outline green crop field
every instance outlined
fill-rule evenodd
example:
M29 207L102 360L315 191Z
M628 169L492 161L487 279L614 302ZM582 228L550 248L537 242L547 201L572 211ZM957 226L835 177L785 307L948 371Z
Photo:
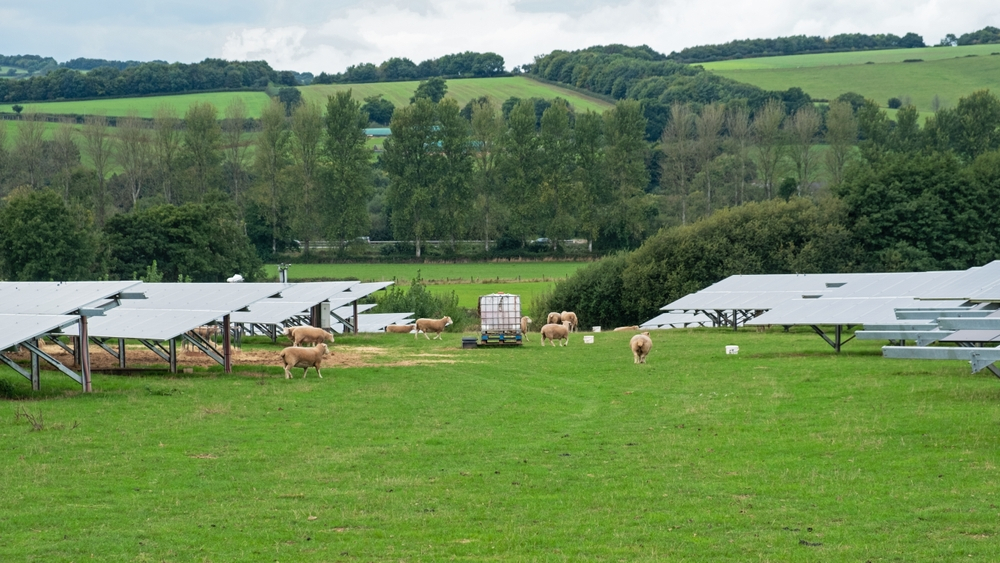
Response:
M159 107L166 105L174 108L178 116L183 116L189 106L196 102L202 103L209 102L216 106L221 117L228 105L238 98L242 98L251 117L258 117L261 111L269 102L268 96L263 92L212 92L208 93L124 98L77 101L62 101L38 103L23 103L26 112L34 111L39 113L60 114L123 116L133 111L140 117L152 118ZM12 112L11 104L0 104L0 112Z
M879 356L879 343L853 340L839 356L811 332L697 330L657 331L647 365L633 365L627 333L599 333L589 346L575 333L568 347L541 347L537 340L517 349L461 350L455 332L433 342L406 335L338 336L323 376L286 380L274 365L242 365L230 376L215 367L178 375L94 376L95 394L83 395L67 377L45 370L40 394L32 396L26 381L3 366L0 381L28 400L0 401L0 561L647 561L994 561L1000 558L1000 433L1000 382L990 375L970 375L968 363L887 360ZM275 360L280 346L261 341L240 353ZM723 347L739 344L740 355L725 355Z
M290 281L303 280L330 280L357 279L363 281L388 281L407 282L415 277L419 271L421 278L427 283L480 283L494 281L547 281L564 279L588 262L568 262L542 261L514 262L461 263L383 264L293 264L288 271ZM265 266L266 275L276 280L278 274L277 265Z
M850 90L874 100L884 107L891 97L908 97L920 112L930 112L935 95L943 107L954 106L959 99L981 89L1000 91L1000 57L985 52L1000 52L1000 45L976 46L985 55L943 58L916 63L890 62L867 64L858 61L869 61L876 54L896 54L902 51L911 54L919 49L812 55L731 61L725 63L770 64L769 68L741 68L736 65L712 67L712 71L732 79L756 85L767 90L781 90L798 86L815 98L832 99ZM778 60L793 58L800 62L798 66ZM960 48L941 48L941 52L958 53ZM816 64L812 65L802 62L816 56Z
M484 95L489 96L501 102L511 97L525 98L536 97L548 99L559 97L566 99L580 113L588 110L601 112L613 106L610 103L566 89L532 80L523 76L516 77L476 78L447 81L448 96L455 98L460 105L464 105L469 101ZM418 81L392 82L353 84L313 85L300 88L305 99L322 102L335 92L351 89L353 97L359 100L365 97L380 94L398 107L408 105L410 99L418 85Z

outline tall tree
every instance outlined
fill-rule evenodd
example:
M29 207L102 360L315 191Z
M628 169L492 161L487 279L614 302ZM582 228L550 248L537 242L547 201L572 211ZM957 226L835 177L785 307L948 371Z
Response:
M189 164L198 201L202 201L207 192L218 185L218 177L221 171L219 167L220 160L221 130L217 120L218 113L214 105L208 102L202 103L196 102L189 107L184 119L185 125L183 140L183 153Z
M669 189L678 196L681 204L681 225L687 224L687 207L691 181L694 175L696 146L693 119L694 117L688 105L679 103L674 103L671 108L671 117L664 130L661 139L661 148L665 156L665 166L661 178L661 183L666 183Z
M238 209L241 205L241 196L246 178L246 171L251 143L248 127L248 111L243 98L237 97L225 108L225 117L221 125L222 137L222 144L225 157L225 165L231 196Z
M790 142L790 157L796 169L797 193L800 197L811 183L815 172L814 167L815 159L814 150L822 120L820 116L812 105L800 107L787 123L787 136Z
M45 124L41 117L33 112L22 114L17 123L17 135L14 147L14 153L23 173L25 183L35 188L41 186L43 159L43 137Z
M156 109L153 122L153 155L155 175L160 182L165 203L169 204L174 203L175 196L173 188L173 181L176 175L175 171L180 151L182 138L180 128L180 121L173 106L163 104Z
M390 178L388 197L394 234L399 239L415 239L417 257L421 256L421 242L432 233L435 225L434 213L437 199L435 190L440 172L440 159L437 153L437 133L436 106L429 98L421 98L411 105L396 110L390 126L392 134L384 144L383 166Z
M107 117L94 115L86 117L82 130L83 142L83 150L92 164L97 180L94 196L95 219L98 226L103 227L106 216L107 194L107 177L112 157L112 142L108 132Z
M271 251L276 253L279 227L286 211L287 199L284 187L284 175L288 162L288 133L286 124L284 107L279 101L273 101L263 109L260 118L260 131L257 136L254 155L254 164L258 178L255 197L266 214L266 222L271 229Z
M829 148L826 154L826 165L834 185L839 185L843 180L843 173L851 155L854 146L857 141L858 127L851 105L847 102L838 100L830 103L826 119L826 134L825 138Z
M501 145L506 126L495 103L491 99L487 98L472 104L471 138L475 151L475 163L473 171L473 184L476 194L477 208L482 218L481 226L486 252L490 251L490 241L497 229L497 209L500 190L499 172Z
M118 119L115 152L116 160L123 169L123 174L133 210L136 207L152 164L150 140L149 132L144 122L134 112L130 112L128 116Z
M299 238L304 241L304 252L309 253L310 241L315 240L325 232L325 219L320 206L321 199L317 191L317 175L322 146L324 130L323 111L319 104L308 102L296 107L292 115L291 127L292 133L291 146L295 170L296 201L296 210L293 221L293 227Z
M712 214L712 163L718 154L721 141L720 136L725 117L724 109L720 104L714 103L703 107L701 112L695 119L695 129L697 133L696 153L700 168L705 179L707 203L707 213Z
M765 197L769 199L776 195L775 186L775 180L779 173L779 168L782 158L784 142L781 125L785 117L784 106L779 100L772 99L756 111L752 124L752 128L758 164L765 191Z
M370 228L370 218L367 212L367 204L373 192L370 153L365 147L366 136L364 130L368 122L367 116L357 101L353 99L351 91L341 91L328 98L326 116L325 156L327 160L327 166L322 176L324 183L324 198L327 203L325 213L328 221L327 230L328 239L333 240L349 241L368 232Z

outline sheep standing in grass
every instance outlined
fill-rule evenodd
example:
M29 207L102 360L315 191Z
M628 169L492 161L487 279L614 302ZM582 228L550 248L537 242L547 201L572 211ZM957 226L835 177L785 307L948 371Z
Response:
M637 325L633 325L631 326L624 326L613 329L614 332L621 331L634 331L639 330L640 327Z
M631 350L633 351L635 364L646 364L646 358L650 351L652 346L652 342L648 332L643 332L632 337L630 341Z
M384 328L386 333L409 333L413 331L415 325L410 324L408 325L388 325Z
M563 311L560 315L560 320L562 324L568 326L569 330L575 332L578 324L578 320L576 314L572 312Z
M547 316L546 324L561 324L561 315L556 312L550 312Z
M430 339L427 333L432 332L436 333L435 339L441 339L441 334L446 327L452 324L452 319L447 316L440 319L432 319L424 318L418 319L415 323L415 339L417 338L420 331L424 332L425 338Z
M302 326L297 327L289 327L285 329L285 333L293 342L294 347L304 343L311 344L319 344L328 341L334 343L334 336L330 333L318 327Z
M556 346L555 340L560 340L560 346L568 346L568 336L569 330L567 326L559 324L551 323L543 326L540 331L541 335L541 342L544 348L546 339L547 339L551 342L553 346Z
M528 332L528 328L532 320L530 317L524 316L520 318L520 326L521 332L526 342L530 339L527 338Z
M320 368L323 357L328 353L328 349L325 343L320 343L313 348L291 347L284 348L280 354L283 363L286 379L292 379L290 368L295 367L304 367L303 378L305 378L309 367L315 367L318 377L322 378Z

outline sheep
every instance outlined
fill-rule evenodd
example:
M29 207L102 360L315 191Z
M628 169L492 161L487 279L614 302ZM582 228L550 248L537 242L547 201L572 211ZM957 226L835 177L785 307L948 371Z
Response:
M531 317L523 316L520 321L520 326L521 332L526 342L530 339L527 338L528 332L528 326L532 321Z
M297 327L289 327L285 329L285 333L293 342L293 346L298 346L303 343L318 344L327 341L334 343L334 336L328 332L320 328L307 326L299 326Z
M561 324L561 314L554 312L550 312L547 316L546 324Z
M575 332L578 324L578 320L576 314L572 312L563 311L560 315L561 323L569 327L569 330Z
M614 332L621 331L634 331L639 330L640 327L637 325L633 325L631 326L624 326L613 329Z
M309 367L315 367L318 377L322 378L320 368L323 357L329 352L326 344L321 342L316 346L312 348L292 347L284 348L280 354L283 363L286 379L292 379L290 367L304 367L303 378L305 378Z
M415 323L415 339L417 338L420 331L424 332L425 337L430 341L430 337L426 334L431 331L436 333L435 339L441 339L441 334L446 327L452 324L452 319L447 316L440 319L419 318Z
M566 341L564 342L560 342L560 346L568 346L568 336L569 330L567 326L553 323L550 323L543 326L540 331L541 335L542 346L544 347L546 338L556 347L555 340Z
M386 333L409 333L413 331L415 325L411 324L406 325L388 325L384 328Z
M643 333L635 335L631 338L630 343L631 350L633 351L635 364L646 364L646 358L650 351L652 346L652 342L649 335L649 332L643 332Z

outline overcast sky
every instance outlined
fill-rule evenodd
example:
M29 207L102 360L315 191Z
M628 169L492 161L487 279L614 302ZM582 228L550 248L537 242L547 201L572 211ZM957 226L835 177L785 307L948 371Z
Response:
M99 3L76 0L39 0L17 3L0 0L0 54L39 54L63 61L78 57L195 62L211 56L232 59L265 59L278 70L339 72L358 62L379 63L392 56L406 56L415 62L460 51L492 51L504 56L508 69L556 49L574 50L600 43L645 44L665 53L691 46L740 39L802 34L827 36L845 32L902 34L912 31L922 35L928 44L935 44L947 33L961 34L990 25L1000 27L1000 0L914 0L907 2L860 0L644 0L269 0L105 0Z

